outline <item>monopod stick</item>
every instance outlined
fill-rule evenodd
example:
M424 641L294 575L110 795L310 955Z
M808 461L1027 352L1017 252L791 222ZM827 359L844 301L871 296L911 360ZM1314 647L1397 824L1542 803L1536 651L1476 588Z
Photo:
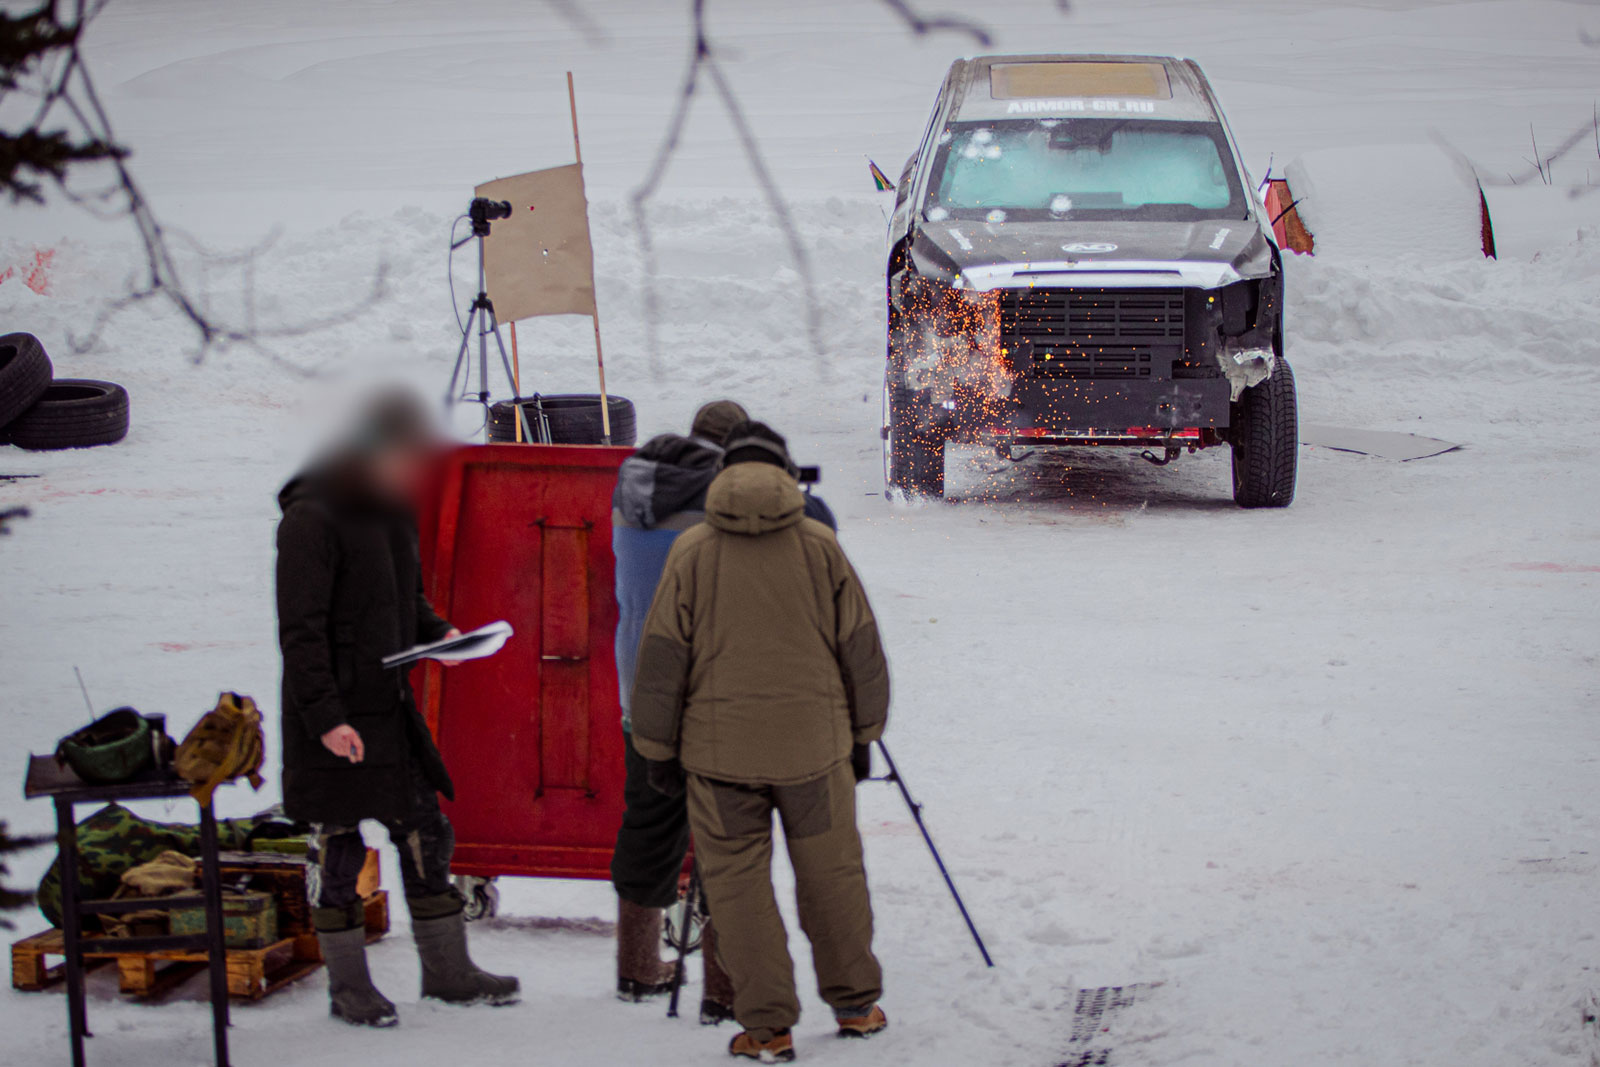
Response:
M986 965L991 968L995 965L958 891L922 818L922 806L913 799L885 743L881 739L876 743L888 766L887 780L895 782L904 799L968 928Z

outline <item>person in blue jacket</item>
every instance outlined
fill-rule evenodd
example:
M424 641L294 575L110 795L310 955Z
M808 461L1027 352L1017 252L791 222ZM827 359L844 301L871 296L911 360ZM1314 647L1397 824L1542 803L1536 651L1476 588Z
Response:
M720 470L727 431L750 417L741 406L728 399L701 406L692 421L689 435L665 434L653 438L622 464L613 498L613 545L616 562L616 598L619 610L615 649L626 756L625 815L618 834L610 873L619 898L617 993L622 1000L639 1001L671 991L676 965L659 959L665 910L677 901L679 880L690 838L685 797L668 797L648 786L646 761L632 747L629 706L642 630L671 548L678 535L704 519L706 489ZM708 1025L732 1018L733 987L717 961L714 926L708 921L701 937L706 970L700 1017ZM807 493L805 514L836 529L835 517L820 497Z

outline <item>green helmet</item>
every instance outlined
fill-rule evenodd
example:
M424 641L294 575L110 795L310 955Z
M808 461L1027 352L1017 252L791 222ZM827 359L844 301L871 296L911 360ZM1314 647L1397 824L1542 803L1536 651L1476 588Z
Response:
M124 707L111 712L63 739L58 746L56 757L68 765L86 782L97 784L112 784L127 781L154 763L153 739L149 721L133 708Z

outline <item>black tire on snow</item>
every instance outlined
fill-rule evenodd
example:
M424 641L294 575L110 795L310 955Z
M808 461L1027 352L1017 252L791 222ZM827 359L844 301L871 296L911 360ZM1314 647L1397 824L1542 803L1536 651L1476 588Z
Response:
M489 441L499 443L516 442L516 416L514 404L520 403L526 413L528 429L538 435L538 411L541 406L549 425L552 444L604 444L604 437L599 394L574 394L529 397L514 401L502 401L491 405L489 423ZM637 439L636 413L632 400L609 394L608 399L612 445L633 446Z
M1288 362L1280 357L1270 379L1246 390L1234 406L1230 434L1235 502L1244 508L1288 507L1294 499L1297 476L1298 433L1297 397L1293 372Z
M7 427L5 433L13 444L29 450L52 450L112 444L122 440L129 430L129 397L124 387L111 382L85 379L60 379L52 383L33 407Z
M944 439L927 435L924 428L929 420L921 417L925 402L920 402L915 394L901 386L893 386L889 398L889 448L888 469L890 487L911 496L942 498L945 494Z
M53 367L40 342L32 334L14 333L0 337L0 429L8 426L21 416L42 397L53 377Z

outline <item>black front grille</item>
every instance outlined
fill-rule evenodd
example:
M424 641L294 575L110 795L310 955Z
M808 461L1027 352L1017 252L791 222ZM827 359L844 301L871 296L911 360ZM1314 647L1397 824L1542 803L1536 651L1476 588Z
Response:
M1182 289L1081 289L1035 288L1002 291L1001 305L1001 339L1019 372L1036 377L1102 379L1169 378L1171 361L1182 352L1184 340L1184 295Z

